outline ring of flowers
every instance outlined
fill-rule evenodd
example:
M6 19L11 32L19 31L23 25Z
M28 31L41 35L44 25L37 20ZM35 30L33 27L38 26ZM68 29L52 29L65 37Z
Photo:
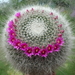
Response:
M36 47L38 46L33 47L29 47L27 43L23 41L19 40L21 39L16 38L17 34L16 36L16 28L14 28L18 26L14 24L16 23L15 22L18 22L17 18L23 17L21 16L23 15L19 12L15 14L16 19L15 17L14 21L13 20L9 21L7 30L8 34L8 43L14 47L14 48L18 50L22 50L24 53L25 54L29 57L33 56L32 55L36 56L37 55L41 57L47 57L49 53L57 52L60 51L61 47L62 45L63 47L64 41L64 37L63 39L62 35L64 32L64 30L60 30L60 33L56 36L59 36L55 39L55 43L49 44L44 48ZM58 16L56 16L53 18L54 20L58 19ZM55 13L51 12L50 12L49 16L50 14L51 16ZM59 24L58 27L61 28L62 26L62 24ZM29 11L30 10L26 10L27 14ZM40 11L43 13L44 13L44 10ZM33 11L35 9L32 8L31 10ZM57 24L57 21L56 22Z

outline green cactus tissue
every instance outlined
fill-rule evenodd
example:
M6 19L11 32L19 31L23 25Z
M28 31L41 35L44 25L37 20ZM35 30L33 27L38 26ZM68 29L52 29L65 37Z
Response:
M22 72L22 73L32 75L48 75L48 74L52 75L52 71L53 72L60 66L64 63L71 50L72 46L72 37L71 28L69 27L69 23L65 18L65 17L61 15L58 11L49 7L39 6L30 6L25 8L24 8L15 13L14 15L10 16L9 20L7 22L3 31L3 38L2 36L3 43L3 47L5 51L7 60L16 68Z

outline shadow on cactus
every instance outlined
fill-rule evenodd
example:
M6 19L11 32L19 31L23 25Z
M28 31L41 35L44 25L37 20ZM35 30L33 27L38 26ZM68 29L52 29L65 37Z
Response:
M63 16L57 11L53 9L47 7L39 6L30 6L18 11L12 17L11 15L11 19L8 20L3 32L3 39L2 37L3 42L3 46L7 56L8 61L16 68L21 71L21 72L25 74L25 73L31 75L53 75L53 71L54 73L56 69L64 63L71 51L72 45L73 43L71 37L72 39L72 35L71 30L69 26L69 22L66 20L64 16Z

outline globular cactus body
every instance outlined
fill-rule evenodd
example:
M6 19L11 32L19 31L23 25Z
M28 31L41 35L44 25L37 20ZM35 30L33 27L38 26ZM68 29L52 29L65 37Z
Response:
M58 12L55 10L47 7L37 6L31 6L19 11L20 12L16 13L14 17L10 19L9 20L3 32L3 42L4 48L6 52L7 55L7 59L18 69L24 73L32 75L46 75L50 74L52 75L52 71L56 71L54 70L58 68L59 65L60 67L63 62L64 62L72 47L72 43L71 36L72 36L68 21Z

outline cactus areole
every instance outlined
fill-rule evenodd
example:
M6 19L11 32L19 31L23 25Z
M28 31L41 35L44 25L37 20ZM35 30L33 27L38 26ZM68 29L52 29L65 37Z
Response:
M39 71L43 71L43 73L51 73L50 72L50 70L54 71L54 69L58 66L62 64L67 56L66 56L71 49L71 47L72 43L70 39L71 39L71 31L69 26L69 22L66 20L64 16L63 16L57 11L48 7L38 6L33 6L25 8L24 9L17 12L9 19L5 28L4 35L4 42L5 48L7 52L8 57L7 58L12 61L13 61L17 64L18 62L18 68L20 64L20 70L26 73L26 72L32 75L35 75L35 72L34 73L35 67L37 67L36 72L39 72L36 75L41 75L41 72ZM33 66L33 70L32 68L29 68ZM41 65L41 68L38 67ZM33 72L34 74L31 73ZM44 75L46 74L42 74Z

